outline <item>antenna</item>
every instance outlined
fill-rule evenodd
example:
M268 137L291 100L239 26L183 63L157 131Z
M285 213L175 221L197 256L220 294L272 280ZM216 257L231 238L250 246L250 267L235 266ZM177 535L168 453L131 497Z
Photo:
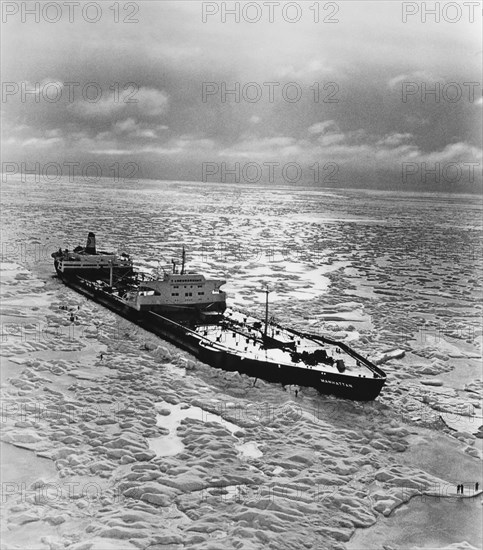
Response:
M265 310L265 323L264 336L265 340L267 336L268 322L268 315L269 311L268 298L269 293L268 286L265 290L266 295Z
M110 268L110 272L109 285L112 289L113 283L113 263L111 259L109 262Z

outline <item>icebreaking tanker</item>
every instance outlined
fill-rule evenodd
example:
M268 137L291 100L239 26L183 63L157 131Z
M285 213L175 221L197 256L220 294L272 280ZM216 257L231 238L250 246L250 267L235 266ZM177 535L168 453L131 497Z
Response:
M134 270L132 259L127 255L96 251L95 234L89 233L86 248L78 247L71 252L62 249L52 254L57 274L66 285L136 324L187 351L211 366L231 371L237 371L267 381L313 387L323 393L329 393L356 400L372 400L378 396L386 380L386 374L369 360L358 353L346 344L327 337L311 334L284 327L268 320L268 291L265 320L260 320L244 313L226 308L226 294L221 288L226 281L219 279L207 279L202 275L185 271L185 253L180 267L173 261L172 273L165 273L163 278L149 277Z

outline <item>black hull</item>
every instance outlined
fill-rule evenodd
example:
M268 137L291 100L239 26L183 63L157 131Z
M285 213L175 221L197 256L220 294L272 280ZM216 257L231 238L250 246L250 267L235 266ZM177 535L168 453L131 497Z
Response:
M318 370L279 365L261 360L248 359L236 354L201 344L199 339L190 334L188 329L174 321L155 313L136 310L123 302L118 298L92 284L81 281L76 278L65 277L59 273L64 283L78 292L102 305L126 319L189 352L203 362L213 367L229 371L235 371L270 382L280 383L284 385L295 385L312 387L325 394L332 394L353 400L366 401L375 399L379 394L386 381L385 376L366 377L342 375L326 372L322 373ZM340 347L348 349L346 344L337 343ZM381 370L373 368L383 374Z
M325 394L332 394L354 400L366 401L375 399L379 394L385 382L385 378L369 378L342 376L335 373L323 373L323 376L319 371L287 366L280 366L270 362L248 359L222 351L204 348L200 346L202 350L199 357L203 362L228 371L237 371L270 382L276 382L285 385L295 385L312 387Z

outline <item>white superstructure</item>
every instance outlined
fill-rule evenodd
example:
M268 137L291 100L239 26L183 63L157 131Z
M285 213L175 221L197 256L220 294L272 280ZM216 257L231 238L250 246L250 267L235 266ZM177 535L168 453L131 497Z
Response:
M203 275L186 273L182 274L173 273L165 275L163 280L152 280L144 281L140 284L139 290L134 297L131 293L131 299L134 303L134 307L139 310L147 309L154 310L194 308L204 310L223 311L226 306L226 293L219 288L227 281L219 279L206 279Z

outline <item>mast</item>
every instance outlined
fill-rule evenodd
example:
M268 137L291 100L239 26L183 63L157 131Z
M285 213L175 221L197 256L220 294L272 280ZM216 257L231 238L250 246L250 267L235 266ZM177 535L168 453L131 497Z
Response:
M185 265L185 249L183 245L182 254L182 260L181 275L184 275Z
M265 321L264 338L268 337L267 336L268 322L268 313L269 309L268 302L268 297L269 291L267 287L265 290L266 295L265 310Z
M112 287L113 285L113 265L112 260L109 261L110 267L110 271L109 286Z

